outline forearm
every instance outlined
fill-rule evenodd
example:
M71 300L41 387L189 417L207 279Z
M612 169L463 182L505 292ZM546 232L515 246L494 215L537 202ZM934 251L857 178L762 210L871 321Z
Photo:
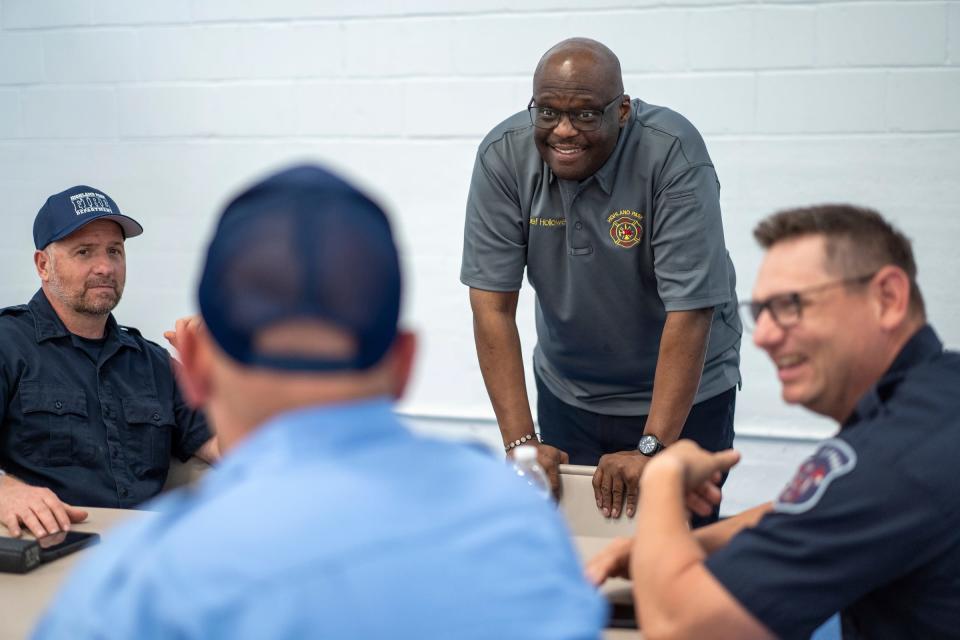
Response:
M699 387L711 327L713 307L689 311L669 312L662 332L654 382L653 397L644 433L655 435L666 445L678 440Z
M662 638L703 638L731 639L770 638L769 632L713 576L705 566L706 553L686 525L686 512L683 506L685 486L698 482L684 478L685 474L697 474L689 461L685 463L668 454L651 462L642 479L641 501L631 562L631 571L637 616L645 637L655 640ZM743 522L750 521L746 514L757 518L764 505L744 513ZM720 466L729 468L731 459Z
M658 627L664 618L669 618L674 612L678 579L690 567L702 563L706 555L688 527L688 516L684 503L683 469L677 465L651 463L641 479L640 501L637 518L637 528L631 558L631 574L638 615L642 617L642 627Z
M481 373L503 437L507 443L534 432L533 421L527 394L519 334L515 320L517 292L503 294L471 290L471 300L476 348Z
M772 509L772 503L764 503L736 515L719 521L715 523L698 529L693 532L694 536L706 554L710 554L726 545L734 536L744 529L755 526L764 515Z

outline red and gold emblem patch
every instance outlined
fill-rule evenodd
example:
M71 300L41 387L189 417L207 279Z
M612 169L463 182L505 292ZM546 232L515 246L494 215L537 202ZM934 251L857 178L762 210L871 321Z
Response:
M631 248L639 243L642 235L643 229L642 224L643 214L628 210L620 210L610 215L606 220L611 224L610 231L610 237L617 246L624 248Z

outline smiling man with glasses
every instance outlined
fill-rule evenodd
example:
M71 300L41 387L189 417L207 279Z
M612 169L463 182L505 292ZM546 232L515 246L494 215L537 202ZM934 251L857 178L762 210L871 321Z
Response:
M836 420L840 430L803 463L773 502L692 533L687 528L683 497L692 505L718 495L709 482L738 461L736 452L707 453L688 441L676 444L647 466L643 479L635 540L618 540L589 564L588 572L596 583L611 575L632 575L638 615L646 637L659 637L668 628L670 637L751 638L803 638L838 610L844 638L955 638L960 628L960 505L955 468L960 455L960 354L946 350L927 320L909 240L874 211L841 204L785 211L762 221L754 234L766 251L753 291L754 300L744 305L755 324L753 339L775 364L784 400Z
M528 106L493 129L479 146L467 206L461 281L469 286L479 364L508 453L521 444L537 445L540 460L556 486L558 462L599 465L593 483L598 507L606 516L634 515L640 474L649 459L682 435L713 451L731 446L741 330L735 303L735 273L725 247L720 211L718 178L699 132L678 113L625 95L618 58L600 42L579 38L560 42L542 57L533 76L533 94ZM515 310L524 272L536 292L537 345L533 356L540 441L536 436L526 388Z

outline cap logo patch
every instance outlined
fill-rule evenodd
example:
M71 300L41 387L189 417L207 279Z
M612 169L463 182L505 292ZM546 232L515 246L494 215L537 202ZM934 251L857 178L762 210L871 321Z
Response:
M823 442L812 456L801 465L793 478L774 502L774 511L783 513L800 514L810 510L819 502L832 481L849 473L855 468L857 461L856 451L846 442L836 437Z
M614 244L622 248L629 248L633 247L639 243L643 232L642 222L644 214L629 210L621 210L613 213L606 219L611 225L609 234Z
M81 215L94 212L102 212L112 214L114 213L110 206L108 201L104 195L96 192L86 192L73 195L70 199L76 215Z

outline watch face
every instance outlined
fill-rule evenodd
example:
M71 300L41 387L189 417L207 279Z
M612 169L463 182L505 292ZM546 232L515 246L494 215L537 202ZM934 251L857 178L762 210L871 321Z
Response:
M638 444L638 450L645 455L651 455L657 451L659 443L654 436L646 435L641 438Z

